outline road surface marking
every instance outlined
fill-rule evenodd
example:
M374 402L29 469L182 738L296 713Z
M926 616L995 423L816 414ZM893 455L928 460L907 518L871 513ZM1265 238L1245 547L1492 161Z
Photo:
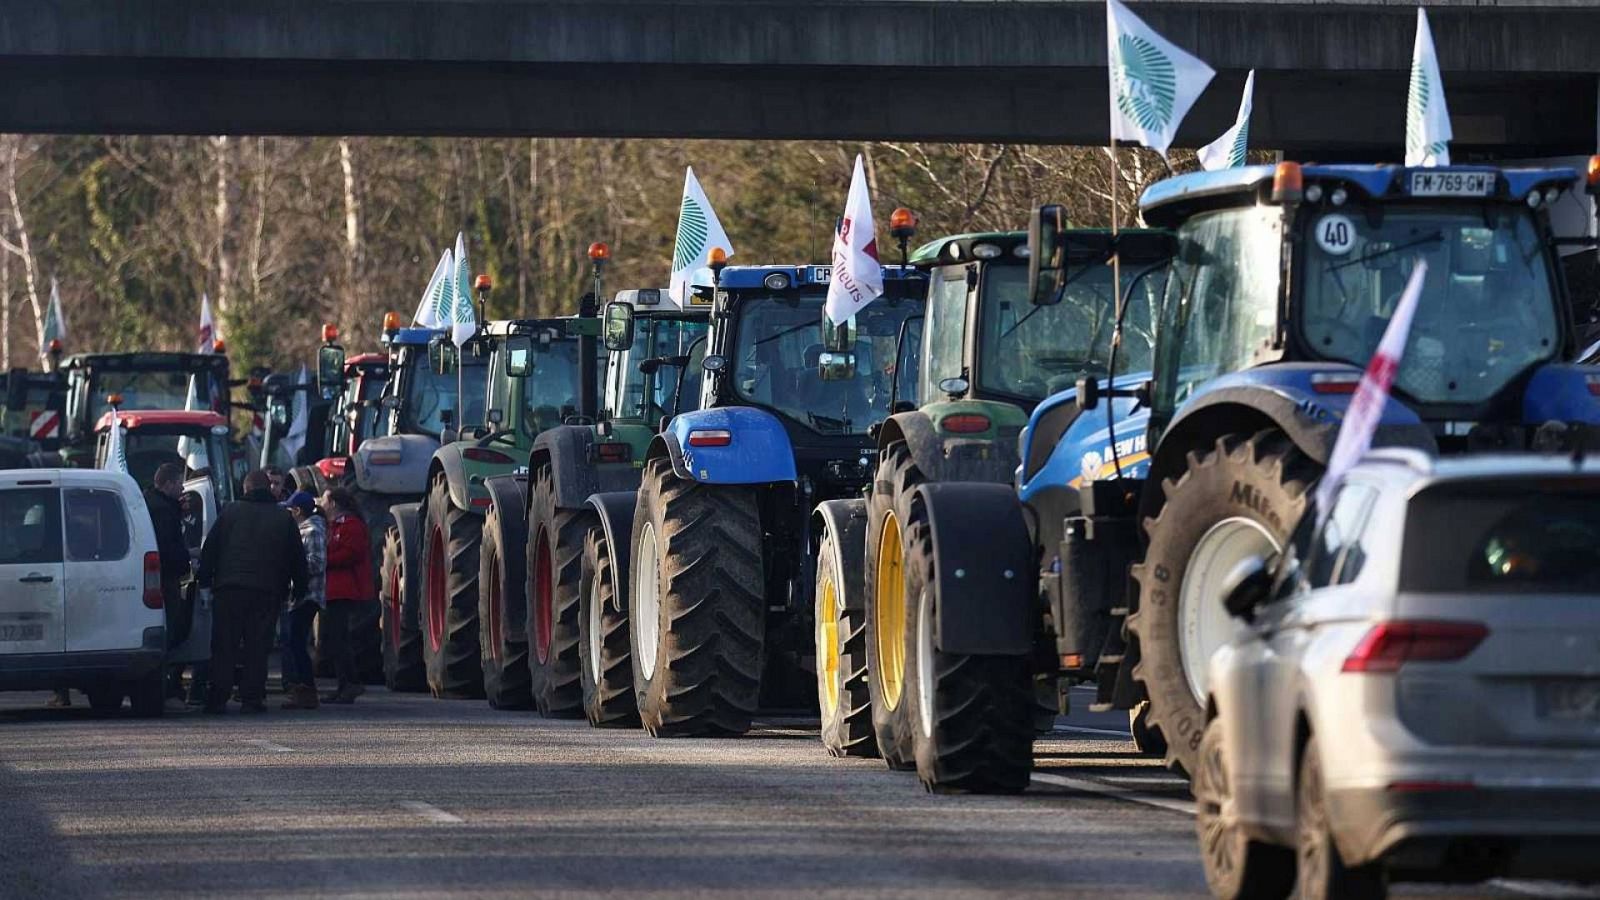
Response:
M1127 741L1132 741L1131 735L1126 730L1104 729L1084 726L1068 725L1055 725L1052 733L1071 732L1114 737Z
M465 822L461 817L419 800L400 801L401 806L422 818L435 823L444 824L457 824Z
M266 751L282 753L287 752L296 752L291 748L263 739L254 739L240 742L245 744L254 746Z
M1192 802L1168 798L1150 796L1133 789L1080 778L1035 772L1031 776L1032 781L1120 799L1191 816L1195 814L1195 807Z

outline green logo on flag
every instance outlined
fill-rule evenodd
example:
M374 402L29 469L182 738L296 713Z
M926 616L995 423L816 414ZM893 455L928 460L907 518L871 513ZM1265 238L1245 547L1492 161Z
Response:
M672 268L673 272L683 271L697 259L705 249L708 232L706 214L692 197L684 196L680 212L680 222L674 248Z
M1117 109L1147 132L1164 132L1171 120L1176 94L1176 72L1172 60L1152 43L1136 35L1122 34L1118 37L1116 66Z
M1228 159L1228 167L1243 167L1247 162L1248 126L1246 121L1239 129L1234 141L1229 150Z
M1407 101L1406 146L1411 155L1424 155L1437 156L1447 150L1447 143L1443 141L1427 142L1427 115L1431 102L1431 83L1426 69L1420 60L1414 60L1411 75Z
M451 282L449 278L442 278L435 287L432 303L436 320L442 322L451 321L453 313L451 308L453 304Z

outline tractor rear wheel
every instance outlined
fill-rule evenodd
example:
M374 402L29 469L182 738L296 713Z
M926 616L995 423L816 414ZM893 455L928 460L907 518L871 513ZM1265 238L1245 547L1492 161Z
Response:
M480 552L479 585L480 661L486 698L492 708L507 710L524 710L533 706L528 659L525 590L525 528L522 508L504 509L498 504L492 504L485 515Z
M923 480L904 441L887 446L867 502L868 517L864 580L865 618L865 644L871 720L878 751L890 769L904 770L916 767L908 705L903 705L906 670L904 635L908 615L905 591L903 528L910 494Z
M580 580L579 639L580 676L585 714L592 727L636 727L640 723L634 688L627 612L619 607L621 594L604 529L596 523L588 528Z
M878 755L871 714L871 692L867 675L865 614L859 603L846 603L850 592L860 592L861 586L847 584L847 576L835 563L836 555L842 552L860 552L860 547L842 548L838 546L838 536L832 528L827 528L818 551L815 597L816 680L821 718L821 740L827 752L834 757L854 756L871 757Z
M1148 726L1165 744L1167 765L1186 774L1194 771L1205 726L1206 667L1213 651L1233 637L1238 626L1224 611L1220 594L1223 582L1238 563L1250 555L1266 556L1282 549L1305 507L1307 489L1318 473L1316 465L1279 431L1267 430L1249 437L1236 433L1219 438L1212 448L1189 453L1186 470L1177 478L1164 481L1165 503L1155 519L1144 522L1149 541L1143 562L1132 569L1138 584L1137 608L1126 621L1138 643L1140 658L1132 673L1148 699Z
M427 687L426 670L422 654L422 637L418 622L419 573L415 538L402 535L399 526L391 524L385 531L382 559L380 601L384 683L391 692L415 692L423 690Z
M527 552L527 632L531 650L528 661L531 672L533 700L542 715L549 718L578 718L583 711L579 668L579 588L584 536L592 514L587 511L558 508L552 471L548 465L537 470L531 478Z
M667 459L659 456L647 463L634 520L628 608L635 689L642 725L653 736L740 734L748 731L759 701L765 632L762 526L754 490L746 486L704 485L676 477Z
M911 502L904 533L903 591L907 606L904 627L905 690L899 701L912 732L913 753L919 778L928 790L942 792L1019 793L1029 784L1033 759L1035 684L1026 656L992 656L951 653L938 649L934 637L938 598L933 587L936 553L925 506Z
M484 696L479 644L478 597L479 554L483 521L480 516L457 507L452 501L445 477L435 478L427 501L422 564L422 612L423 650L429 689L436 698L475 699Z

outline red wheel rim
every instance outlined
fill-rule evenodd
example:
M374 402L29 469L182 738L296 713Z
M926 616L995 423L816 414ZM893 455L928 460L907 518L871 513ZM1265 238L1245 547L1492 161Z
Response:
M502 588L498 574L499 568L497 554L491 549L487 568L490 574L488 589L488 627L491 658L497 663L502 659L503 629L501 615L501 606Z
M553 628L552 597L552 563L546 531L541 527L538 533L535 564L533 572L535 607L535 645L538 660L543 664L548 659Z
M435 528L432 533L428 548L427 583L428 605L428 635L431 649L436 652L441 648L446 610L443 535L441 529Z

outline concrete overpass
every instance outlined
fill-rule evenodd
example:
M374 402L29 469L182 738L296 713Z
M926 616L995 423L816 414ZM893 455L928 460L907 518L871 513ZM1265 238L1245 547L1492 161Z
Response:
M1097 0L0 0L0 130L46 132L493 135L749 138L856 138L1103 143L1107 131L1103 4ZM1414 6L1362 0L1316 3L1132 0L1131 6L1166 35L1210 62L1220 74L1187 121L1178 143L1192 147L1211 139L1231 121L1245 70L1259 70L1252 143L1320 156L1398 156L1403 129L1403 102L1413 36ZM1447 2L1428 4L1456 129L1455 155L1545 156L1595 151L1600 53L1600 2Z

